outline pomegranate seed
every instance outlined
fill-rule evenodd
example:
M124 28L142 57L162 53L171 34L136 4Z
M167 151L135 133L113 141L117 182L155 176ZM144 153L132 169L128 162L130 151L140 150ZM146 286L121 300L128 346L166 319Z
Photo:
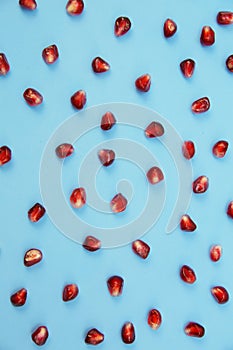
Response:
M110 165L114 162L115 158L115 152L113 150L103 149L98 152L98 156L100 160L100 161L103 165L104 166L106 167Z
M189 78L193 75L195 67L195 61L191 59L186 59L180 63L180 67L182 74L183 72L184 77Z
M231 218L233 219L233 201L231 201L228 206L227 211L227 215Z
M89 236L86 237L83 243L83 248L84 248L89 251L93 252L99 250L101 247L101 241L98 239L94 237L89 235Z
M182 152L185 158L188 159L194 158L193 157L195 153L195 146L193 142L194 141L184 141L183 145L182 146Z
M87 334L85 339L85 343L92 345L97 345L103 342L104 340L104 334L103 334L98 330L96 328L92 328L94 329L89 330Z
M72 95L72 96L70 100L71 100L71 104L72 104L74 108L79 109L77 110L83 109L83 108L86 103L86 95L85 91L81 90L80 90L76 92Z
M41 346L45 344L49 335L48 330L46 326L40 326L32 333L31 337L34 343L38 345L39 346Z
M185 327L184 332L185 330L186 335L193 337L195 337L200 338L204 336L205 332L205 330L203 326L195 322L189 322Z
M145 132L146 137L151 138L159 137L163 135L164 133L164 129L163 125L158 122L153 121L146 127Z
M59 55L58 49L56 45L54 44L45 48L42 52L42 56L44 60L47 64L52 64L58 59Z
M142 92L148 92L150 88L151 84L151 76L148 74L144 74L146 75L143 75L137 78L135 82L135 85L138 90Z
M227 69L231 72L233 72L233 55L231 55L227 58L226 63L226 65Z
M106 112L102 117L101 122L101 129L105 131L109 130L116 124L116 120L114 115L110 112Z
M35 10L37 6L37 4L35 0L19 0L19 5L24 8L30 10Z
M210 106L210 102L208 98L209 97L205 97L201 98L197 100L192 103L192 111L195 113L203 113L209 110Z
M4 146L0 147L0 166L1 166L7 163L11 160L11 152L10 148L7 147L7 146Z
M164 176L162 170L158 167L152 167L147 173L147 177L149 182L154 185L158 183L164 179Z
M167 38L171 37L175 34L177 30L177 26L175 22L173 20L169 19L167 19L164 24L164 29L163 27L164 32L164 36Z
M12 295L11 296L10 300L13 305L17 307L23 306L25 304L27 297L27 290L24 288L22 288Z
M67 13L74 16L79 15L83 12L84 8L84 4L83 0L70 0L67 2L66 9Z
M43 96L36 90L32 88L29 88L24 91L23 96L25 100L28 104L28 105L32 106L36 106L40 105L43 101Z
M37 203L28 211L28 217L31 222L38 222L44 215L46 211L44 207L41 204Z
M213 245L210 249L210 259L214 262L216 262L220 260L222 253L222 247L219 245Z
M148 316L148 324L151 328L155 330L159 328L162 322L162 318L161 314L158 310L154 309L153 309L149 311Z
M131 322L127 322L123 325L121 333L122 339L124 343L129 344L133 343L135 340L135 331L134 326Z
M196 276L194 270L190 267L186 265L183 265L180 270L180 276L183 281L187 283L192 284L196 281Z
M201 176L197 178L193 183L193 191L194 193L198 193L198 194L206 192L209 186L209 181L207 177L205 176Z
M116 19L115 23L114 32L117 37L125 35L130 29L131 27L131 22L129 18L125 17L120 17Z
M123 278L119 276L113 276L108 279L107 284L110 295L116 297L121 295L122 293L124 282Z
M134 253L143 259L146 259L148 256L150 252L150 246L148 244L141 240L137 240L132 243L132 249Z
M5 75L9 72L10 68L10 66L6 57L4 53L0 53L0 75Z
M42 260L43 256L41 251L38 249L32 248L25 253L24 258L24 265L27 267L29 267L38 263Z
M95 73L102 73L106 72L110 69L110 65L104 60L100 57L97 57L93 59L92 64L92 68Z
M63 295L62 295L64 303L65 302L72 300L76 298L79 292L78 286L75 284L69 284L65 286L63 290Z
M72 155L73 151L74 153L74 148L71 144L67 143L63 143L58 146L57 147L55 151L57 156L58 157L62 159L67 157L71 155Z
M222 25L226 25L233 24L233 12L227 11L222 11L217 14L217 23Z
M227 290L224 287L220 286L216 286L212 288L211 287L211 292L216 301L220 304L224 304L228 302L229 298L229 294Z
M125 210L127 206L127 199L120 193L115 196L114 197L111 201L110 206L111 206L111 210L115 213L117 213L121 212Z
M197 227L193 220L191 219L189 215L188 216L187 214L182 216L180 222L180 226L181 230L189 232L195 231Z
M86 201L86 193L84 188L81 187L79 188L74 189L70 197L70 202L72 206L72 207L77 208L81 208L85 205Z
M214 44L215 40L215 33L213 29L209 26L204 26L202 29L200 40L201 44L205 46L210 46Z

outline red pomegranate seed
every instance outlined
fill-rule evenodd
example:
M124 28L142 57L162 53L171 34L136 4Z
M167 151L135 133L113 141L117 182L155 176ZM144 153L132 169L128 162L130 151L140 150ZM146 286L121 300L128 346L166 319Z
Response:
M6 57L4 53L0 53L0 75L5 75L9 72L10 68L10 66Z
M160 312L156 309L153 309L149 311L148 316L148 324L151 328L155 330L159 328L162 322L162 317Z
M6 146L2 146L1 148L0 146L0 166L1 166L7 163L11 160L11 152L10 148Z
M152 167L147 173L147 178L150 183L154 185L155 184L159 183L160 182L164 179L164 176L162 170L158 167Z
M112 276L107 280L107 284L110 295L116 297L121 295L122 293L124 282L123 278L119 276Z
M214 44L215 40L215 33L213 29L209 26L204 26L202 29L200 40L201 44L205 46L210 46Z
M182 152L185 158L188 159L194 158L193 157L195 153L195 146L193 142L194 141L184 141L183 145L182 146Z
M226 65L227 69L231 72L233 72L233 55L231 55L227 58L226 63Z
M220 286L216 286L212 288L211 289L211 293L215 299L219 304L224 304L228 302L229 298L229 294L228 292L224 287Z
M213 154L218 158L223 158L225 155L227 151L228 147L228 142L223 140L221 140L216 143L215 144L212 149Z
M131 322L127 322L123 325L121 333L122 339L124 343L129 344L133 343L135 340L135 331L134 326Z
M137 78L135 82L135 85L138 90L142 92L148 92L150 88L151 84L151 76L148 74L144 74L146 75L143 75Z
M28 211L28 217L31 222L38 222L44 215L46 211L44 207L41 204L37 203Z
M35 0L19 0L19 5L24 8L30 10L35 10L37 6L37 4Z
M104 340L104 334L103 334L98 330L95 328L92 329L88 331L85 339L85 343L92 345L97 345L103 342Z
M222 247L219 245L213 245L210 249L210 259L214 262L216 262L220 260L222 253Z
M195 61L191 59L186 59L180 63L180 67L182 74L183 72L184 77L189 78L193 75L195 67Z
M74 148L71 144L67 143L63 143L58 146L57 147L55 151L57 156L57 157L62 159L67 157L71 155L72 155L73 151L74 153Z
M64 287L62 297L64 302L70 301L76 298L79 292L78 286L75 284L69 284Z
M110 69L110 65L104 60L100 57L97 57L93 59L92 64L92 68L95 73L102 73L106 72Z
M146 259L148 256L150 252L150 246L148 244L141 240L135 240L132 244L132 249L134 253L143 259Z
M164 128L162 124L158 122L153 121L146 127L145 132L145 136L149 138L153 138L162 136L164 133Z
M198 113L203 113L209 110L210 106L210 102L208 98L209 97L205 97L201 98L197 100L192 103L192 111L195 113L200 114Z
M233 219L233 201L231 201L228 206L227 211L227 215L231 218Z
M81 187L79 188L74 189L70 197L70 202L72 206L72 207L77 208L81 208L85 205L86 201L86 193L84 188Z
M47 64L52 64L58 59L59 55L58 49L56 45L54 44L45 48L42 52L42 56L44 60Z
M43 256L41 251L38 249L32 248L25 253L24 258L24 265L27 267L29 267L38 263L42 260Z
M114 114L110 112L106 112L102 117L101 122L101 129L105 131L109 130L116 124L116 120Z
M183 281L187 283L192 284L196 281L196 276L194 270L190 267L186 265L183 265L180 270L180 276Z
M36 90L32 88L29 88L24 91L23 96L25 100L28 104L28 105L32 106L36 106L40 105L43 101L43 96Z
M117 37L125 35L130 29L131 27L131 22L129 18L127 17L120 17L116 19L115 23L114 32Z
M185 327L184 332L185 330L186 335L193 337L195 337L200 338L204 336L205 332L205 330L203 326L195 322L189 322Z
M36 345L41 346L45 344L49 335L48 330L46 326L40 326L32 333L31 337L33 341Z
M13 305L17 307L23 306L25 304L27 297L27 290L24 288L22 288L12 295L11 294L10 300Z
M67 2L66 9L67 13L74 16L79 15L83 12L84 8L84 4L83 0L70 0Z
M173 20L169 19L167 19L164 24L164 29L163 27L164 32L164 36L167 38L171 37L175 34L177 30L177 26L175 22Z
M233 12L227 11L222 11L217 14L217 23L222 25L226 25L233 24Z
M101 241L93 236L90 236L90 235L86 237L83 243L83 248L84 248L89 251L93 252L99 250L101 247Z
M209 181L207 177L205 176L201 176L197 178L193 183L193 192L199 194L206 192L209 186Z
M127 206L127 199L120 193L115 196L114 197L111 201L110 206L111 206L111 210L115 213L117 213L121 212L125 210Z
M193 220L191 219L189 215L188 216L187 214L182 216L180 222L180 226L181 230L189 232L195 231L197 227Z
M115 152L113 150L103 149L98 152L98 156L100 161L103 165L103 166L107 167L113 163L115 159Z
M72 95L72 96L70 100L71 100L71 104L72 104L74 108L79 109L77 110L83 109L83 108L86 103L86 94L84 90L80 90L76 92Z

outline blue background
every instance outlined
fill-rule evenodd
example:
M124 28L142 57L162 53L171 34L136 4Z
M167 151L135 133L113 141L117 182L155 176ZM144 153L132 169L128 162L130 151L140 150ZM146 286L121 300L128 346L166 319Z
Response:
M10 350L15 348L32 349L37 347L31 342L30 333L39 325L44 324L48 327L50 335L44 349L85 349L89 347L83 341L86 331L95 326L107 336L99 348L117 350L127 348L121 341L120 330L123 323L129 320L135 324L137 338L131 349L200 349L229 350L233 349L232 328L232 302L222 306L216 303L209 292L213 285L224 285L230 293L233 289L232 266L233 223L225 214L227 203L233 199L232 178L232 74L225 69L225 60L232 53L233 26L221 27L216 22L216 13L221 10L232 10L226 0L201 1L169 0L136 2L132 0L106 1L85 1L85 10L80 17L72 18L65 11L66 0L38 1L38 9L32 13L21 10L16 1L0 0L1 43L0 51L5 53L11 66L11 72L5 77L0 77L0 114L1 118L0 143L8 145L13 150L13 161L0 169L1 230L0 249L0 280L1 284L0 301L1 349ZM187 234L177 229L172 235L165 235L164 231L169 210L165 210L157 225L143 238L152 246L151 256L144 262L133 254L130 246L90 254L58 232L47 216L37 224L31 224L27 217L27 211L35 202L40 201L39 176L40 159L46 142L57 126L74 112L69 100L70 96L79 88L87 91L87 107L106 102L132 102L154 109L169 120L184 138L195 140L197 151L193 162L194 176L208 175L210 179L210 189L205 195L193 196L189 212L199 226L194 234ZM125 284L123 295L115 300L107 292L106 279L113 274L124 276ZM44 104L37 108L30 108L21 97L26 87L34 87L44 95ZM24 251L33 247L41 248L45 258L40 264L28 269L23 266ZM124 37L116 38L113 33L114 20L121 15L129 16L132 21L132 30ZM196 321L206 326L206 336L201 339L191 339L184 334L183 328L187 321ZM193 100L206 95L211 99L211 110L204 115L196 116L189 110ZM43 48L53 43L57 44L60 54L59 62L49 67L42 60L41 53ZM202 25L211 25L216 32L216 44L212 47L201 47L199 40ZM80 294L76 300L65 304L61 299L63 285L76 281L80 288ZM192 265L197 275L197 282L192 286L186 285L179 279L179 267L184 264ZM146 321L147 313L152 307L159 308L163 317L163 324L157 332L149 328ZM148 94L139 94L134 87L134 81L139 75L149 72L152 77L152 85ZM231 145L225 159L215 159L211 153L212 146L218 139L227 139ZM100 76L91 71L91 60L99 55L111 63L111 71ZM196 71L190 80L184 79L180 72L179 63L188 56L196 60ZM9 299L11 294L22 287L28 288L28 301L22 308L13 308ZM166 40L162 31L164 20L169 17L176 21L179 29L173 38ZM215 242L223 245L223 256L221 261L215 264L209 260L209 248ZM133 177L133 171L129 168L129 177Z

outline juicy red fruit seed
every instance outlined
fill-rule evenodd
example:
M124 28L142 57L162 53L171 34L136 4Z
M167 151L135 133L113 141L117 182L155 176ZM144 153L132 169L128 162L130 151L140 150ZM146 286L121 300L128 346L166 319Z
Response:
M207 177L205 176L201 176L197 178L193 183L193 192L199 194L206 192L209 186L209 181Z
M223 158L225 155L228 149L228 142L223 140L219 140L221 141L216 142L212 149L213 155L218 158Z
M226 63L226 65L227 69L231 72L233 72L233 55L231 55L227 58Z
M75 284L69 284L64 287L62 297L64 302L70 301L74 299L78 296L79 290L77 285Z
M13 305L17 307L23 306L25 304L27 297L27 290L24 288L22 288L12 295L11 294L10 300Z
M189 336L194 337L200 338L204 336L205 332L205 330L203 326L195 322L189 322L185 327L184 332L185 330L185 334Z
M195 67L195 61L191 59L186 59L180 63L180 67L181 71L184 76L184 77L189 78L193 75Z
M180 276L183 281L187 283L192 284L196 281L196 276L194 270L190 267L186 265L183 265L180 270Z
M219 304L224 304L228 302L229 298L229 294L228 292L224 287L220 286L216 286L212 288L211 289L211 293L215 299Z
M151 84L151 76L148 74L144 74L146 75L143 75L137 78L135 82L135 85L138 90L142 92L148 92L150 88Z
M153 138L162 136L164 133L164 128L162 124L158 122L153 121L146 127L145 132L145 136L149 138Z
M215 40L215 33L213 29L209 26L204 26L201 33L200 40L201 44L205 46L210 46L214 44Z
M58 158L59 158L63 159L69 156L74 152L74 148L71 144L67 143L63 143L58 146L57 147L55 151Z
M59 55L58 49L56 45L54 44L45 48L42 52L42 56L44 60L47 64L52 64L58 59Z
M129 344L133 343L135 340L135 331L134 326L131 322L127 322L123 325L121 333L122 339L124 343Z
M34 248L27 251L24 256L24 265L27 267L29 267L38 263L42 260L43 256L41 251L38 249L37 249Z
M111 276L107 281L107 286L110 294L115 297L120 296L122 293L124 282L123 278L119 276Z
M231 218L233 219L233 201L231 201L228 205L227 211L227 215Z
M116 119L112 112L106 112L102 117L101 121L101 125L100 125L102 130L106 131L111 129L116 123Z
M6 146L2 146L1 148L0 146L0 166L1 166L7 163L11 160L11 156L12 154L10 148Z
M36 90L32 88L28 88L24 91L23 96L28 105L32 106L36 106L40 105L43 101L43 96Z
M158 183L161 182L164 178L164 176L162 170L158 167L154 166L156 167L152 167L147 173L147 178L149 182L153 185Z
M191 107L193 112L199 114L199 113L203 113L209 110L210 106L210 101L208 97L205 97L201 98L197 100L192 103L192 107Z
M30 10L35 10L37 8L37 4L35 0L19 0L19 5L24 8Z
M177 26L175 22L173 20L169 19L167 19L164 24L164 29L163 27L164 32L164 36L167 38L171 37L175 34L177 30Z
M143 259L146 259L148 256L150 252L150 246L145 242L141 240L137 240L132 243L132 249L134 253Z
M46 326L40 326L32 333L31 337L33 341L36 345L41 346L45 344L49 335L49 334L48 330Z
M219 261L222 255L222 247L219 245L213 245L210 249L210 259L214 262L215 262Z
M196 225L189 215L188 216L187 214L182 216L180 222L180 226L181 230L189 232L195 231L197 227Z
M67 2L66 9L67 13L74 16L79 15L83 12L84 8L84 4L83 0L70 0Z
M108 63L100 57L97 57L93 59L92 64L92 68L95 73L102 73L107 72L110 68L110 67L109 63Z
M28 217L31 222L38 222L44 215L46 211L44 207L39 203L37 203L30 209L29 209L28 213Z
M99 159L103 166L107 167L113 163L115 159L115 152L113 150L103 149L99 151L98 154Z
M162 321L162 317L160 312L156 309L153 309L149 311L147 321L148 321L148 325L154 330L158 329L161 325Z
M116 19L115 23L114 32L117 37L125 35L130 29L131 27L131 22L129 18L127 17L120 17Z
M73 208L81 208L85 205L86 201L86 192L84 188L81 187L79 188L74 189L70 197L70 202Z
M111 210L115 213L123 212L126 209L128 201L127 200L121 193L120 193L113 197L112 201L111 199L110 207L111 205Z
M0 75L5 75L9 72L10 68L10 66L6 57L4 53L0 53Z
M86 94L84 90L80 90L76 92L72 95L70 101L71 99L71 104L72 104L74 108L79 109L77 110L83 109L83 108L86 103Z
M98 330L95 327L87 332L87 334L85 338L85 343L88 344L93 345L97 345L103 342L104 340L104 334L103 334Z
M101 241L95 237L90 235L86 237L83 243L83 248L89 251L93 252L99 250L101 247Z
M194 141L184 141L184 142L182 146L182 150L183 156L187 159L192 159L195 154L195 146L193 142Z
M227 11L220 11L217 15L217 20L218 24L225 25L233 24L233 12Z

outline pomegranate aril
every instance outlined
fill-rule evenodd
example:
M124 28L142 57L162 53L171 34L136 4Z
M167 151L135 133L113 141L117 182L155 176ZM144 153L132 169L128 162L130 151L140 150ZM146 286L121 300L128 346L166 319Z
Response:
M95 73L102 73L106 72L110 69L110 65L104 60L100 57L97 57L93 59L92 64L92 68Z
M67 13L74 16L79 15L83 12L84 8L84 4L83 0L70 0L67 2L66 9Z
M228 149L228 142L223 140L221 140L216 143L215 144L212 149L212 151L215 157L219 158L223 158L225 155Z
M59 55L58 49L56 45L54 44L45 48L42 52L42 56L44 60L47 64L52 64L58 59Z
M210 249L210 259L214 262L216 262L220 260L222 253L222 247L219 245L213 245Z
M102 117L101 121L101 125L100 125L102 130L106 131L111 129L116 123L116 120L114 114L110 112L106 112Z
M183 265L180 270L180 276L183 281L187 283L192 284L196 281L196 276L194 270L190 267L186 265Z
M177 30L177 26L175 22L171 19L167 19L164 24L163 30L164 32L164 36L167 38L171 37L175 34Z
M0 53L0 75L5 75L9 72L10 68L10 66L6 57L4 53Z
M24 265L27 267L29 267L38 263L42 260L43 256L41 251L38 249L32 248L25 253L24 258Z
M132 249L134 253L143 259L146 259L148 256L150 252L150 246L148 244L141 240L134 240L136 241L132 242Z
M228 292L224 287L220 286L216 286L212 288L211 289L211 293L215 299L219 304L224 304L228 302L229 298L229 294Z
M40 326L32 333L31 337L33 341L36 345L41 346L45 344L49 335L49 334L48 330L46 326Z
M135 331L133 323L129 322L126 322L123 326L121 332L121 336L124 343L129 344L133 343L135 340Z
M113 163L115 159L115 152L113 150L103 149L99 151L98 154L99 159L103 166L107 167Z
M231 72L233 72L233 55L231 55L227 58L226 63L226 65L227 69Z
M189 215L188 216L187 214L182 216L180 222L180 226L181 230L189 232L195 231L197 227L196 225Z
M181 71L184 76L184 77L189 78L193 75L195 67L195 61L191 59L186 59L180 63L180 67Z
M77 110L83 109L83 108L86 103L86 94L84 90L80 90L76 92L72 95L70 101L71 99L71 104L72 104L74 108L79 109Z
M69 284L64 287L62 297L64 302L66 302L72 300L76 298L79 292L78 286L75 284Z
M193 185L193 192L198 194L206 192L209 186L209 181L207 177L205 176L201 176L199 177L194 181L192 187Z
M28 105L32 106L36 106L40 105L43 101L43 96L36 90L32 88L28 88L24 91L23 96Z
M233 201L232 201L228 204L227 211L227 215L231 218L233 219Z
M70 197L70 202L73 208L81 208L85 205L86 201L86 192L84 188L81 187L79 188L74 189Z
M188 159L194 158L193 157L195 153L195 146L193 142L194 141L184 141L183 145L182 146L182 152L185 158Z
M116 19L115 23L114 32L117 37L125 35L130 29L131 27L131 22L129 18L127 17L120 17Z
M185 334L189 336L194 337L200 338L204 336L205 332L205 330L203 326L195 322L189 322L185 327L184 332L185 330Z
M158 183L162 181L164 178L164 176L162 170L158 167L152 167L147 173L147 178L149 182L153 185Z
M116 297L121 295L122 293L124 282L123 278L119 276L112 276L107 280L107 284L110 295Z
M101 241L95 237L90 235L86 237L82 245L84 246L82 247L89 251L93 252L99 250L101 247Z
M201 44L205 46L210 46L214 44L215 40L215 33L213 29L209 26L204 26L202 29L200 40Z
M1 166L7 163L11 160L11 152L10 148L6 146L2 146L1 148L0 146L0 166Z
M123 212L126 209L127 205L127 199L120 193L113 197L112 201L111 199L110 207L111 205L111 210L115 213Z
M67 143L63 143L58 146L57 147L55 151L57 156L57 157L62 159L67 157L69 156L74 152L74 148L71 144Z
M162 124L158 122L153 121L146 127L145 132L145 136L149 138L153 138L162 136L164 133L164 128Z
M159 328L162 322L162 317L160 312L156 309L153 309L149 311L147 321L148 321L148 325L153 329L155 330Z
M148 92L150 88L151 84L151 76L148 74L144 74L146 75L143 75L137 78L135 82L135 85L138 90L142 92Z
M46 211L44 207L39 203L36 203L28 212L28 217L31 222L38 222L44 215Z
M37 6L37 4L35 0L19 0L19 5L24 8L30 10L35 10Z
M87 334L85 338L85 343L88 344L93 345L97 345L103 342L104 340L104 334L103 334L98 330L95 327L87 332Z
M199 113L203 113L209 110L210 106L210 101L208 97L205 97L201 98L197 100L192 103L192 107L191 107L193 112L199 114Z
M11 294L10 300L13 305L17 307L23 306L25 304L27 297L27 290L24 288L22 288L12 295Z
M222 25L226 25L233 24L233 12L227 11L220 11L217 15L217 23Z

